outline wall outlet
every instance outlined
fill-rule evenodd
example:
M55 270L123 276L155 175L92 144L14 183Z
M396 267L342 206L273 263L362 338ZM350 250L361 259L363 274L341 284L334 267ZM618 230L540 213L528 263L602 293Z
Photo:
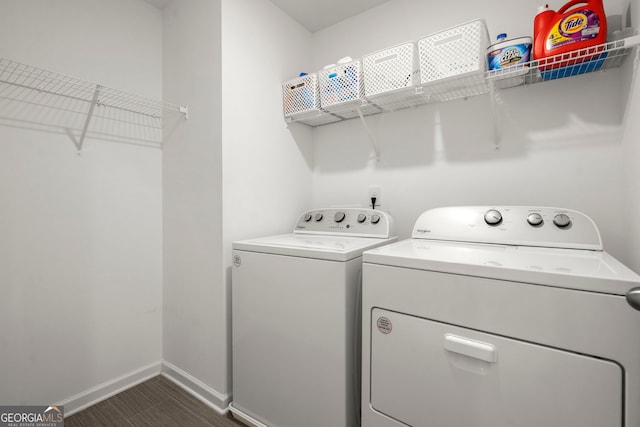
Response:
M380 195L381 189L379 185L370 185L368 188L368 190L369 198L373 197L380 198Z
M379 185L372 185L368 187L369 201L370 199L371 203L370 207L374 209L380 206L380 196L381 190ZM375 203L372 202L375 197Z

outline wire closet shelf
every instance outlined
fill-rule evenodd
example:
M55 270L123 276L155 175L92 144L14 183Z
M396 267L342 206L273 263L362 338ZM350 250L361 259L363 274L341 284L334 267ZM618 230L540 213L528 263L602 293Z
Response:
M533 84L592 72L620 67L624 60L629 54L632 48L640 43L640 36L636 35L628 38L617 40L594 46L540 59L517 65L507 67L502 69L487 71L486 76L487 80L496 83L496 87L511 87L523 84Z
M449 70L450 76L434 80L427 83L418 82L403 88L391 90L362 97L362 106L373 104L381 107L382 111L392 111L432 103L445 102L489 93L494 109L496 95L499 90L541 83L620 67L628 56L640 43L640 34L622 39L587 48L503 68L503 69L486 71L479 68L477 72L460 75L453 75L455 70ZM312 126L316 126L347 119L338 113L332 114L321 105L313 113L304 111L285 117L286 122L298 122ZM365 88L369 77L365 72L364 76ZM322 121L317 119L328 116L333 119ZM404 71L397 76L406 77L407 73ZM394 70L389 70L389 74L393 75ZM416 72L422 75L422 69Z
M57 131L68 135L80 152L85 136L118 142L161 148L163 141L163 119L165 131L172 118L188 117L188 107L144 97L44 69L6 59L0 57L0 124L49 131Z

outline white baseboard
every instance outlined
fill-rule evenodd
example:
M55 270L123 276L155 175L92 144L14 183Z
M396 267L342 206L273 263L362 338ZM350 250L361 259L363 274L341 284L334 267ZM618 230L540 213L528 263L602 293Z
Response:
M166 361L161 361L149 365L96 386L56 403L56 405L64 405L65 416L69 416L130 388L160 374L173 382L220 414L226 414L231 399L230 395L223 395L174 365Z
M221 394L212 388L186 372L167 361L162 361L162 375L176 384L195 397L220 414L226 414L230 403L231 395Z
M162 370L162 365L160 361L103 383L56 403L58 405L64 405L65 416L71 415L136 385L160 374Z
M233 403L229 403L229 409L233 415L233 417L239 420L248 426L255 427L269 427L240 410L234 407Z

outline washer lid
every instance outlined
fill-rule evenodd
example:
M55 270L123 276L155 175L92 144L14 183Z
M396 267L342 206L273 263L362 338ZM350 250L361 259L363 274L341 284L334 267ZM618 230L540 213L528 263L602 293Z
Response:
M366 250L396 241L396 237L387 239L359 237L340 236L295 233L234 242L232 246L234 250L240 250L270 254L284 255L338 261L347 261L360 256Z
M640 284L640 276L603 251L534 247L438 241L420 239L409 239L363 253L363 262L368 263L496 279L620 295L626 295L630 289Z

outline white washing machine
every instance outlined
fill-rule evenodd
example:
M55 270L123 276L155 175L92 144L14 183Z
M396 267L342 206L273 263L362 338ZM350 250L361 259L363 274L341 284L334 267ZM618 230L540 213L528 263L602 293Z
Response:
M542 427L640 427L640 277L603 251L599 231L591 219L581 213L564 209L529 207L456 207L435 209L423 213L416 222L411 239L363 253L362 427Z
M362 252L394 241L392 217L376 209L343 209L323 209L306 212L297 221L293 233L233 243L232 304L233 397L230 409L233 415L249 425L276 427L354 427L359 425L360 305Z

